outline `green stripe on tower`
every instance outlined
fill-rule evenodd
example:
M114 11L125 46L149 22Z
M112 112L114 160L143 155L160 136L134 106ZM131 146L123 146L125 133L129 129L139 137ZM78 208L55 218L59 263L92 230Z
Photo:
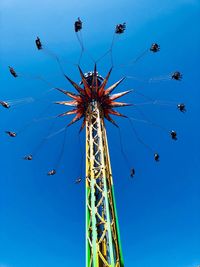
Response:
M120 265L121 263L120 267L124 267L124 261L122 251L121 240L120 235L119 224L118 220L117 211L115 197L114 191L114 187L112 184L111 189L112 194L114 209L116 221L117 234L119 247L120 261Z

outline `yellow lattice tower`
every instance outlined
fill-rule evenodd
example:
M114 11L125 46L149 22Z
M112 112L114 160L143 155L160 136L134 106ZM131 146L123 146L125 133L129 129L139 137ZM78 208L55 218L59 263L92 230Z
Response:
M105 79L98 75L95 64L94 71L84 75L79 67L82 80L82 87L74 82L66 76L66 77L75 88L79 94L75 94L61 89L57 89L73 99L74 100L57 102L59 104L74 106L77 107L60 115L61 116L72 114L76 114L75 118L71 121L70 125L83 117L82 130L86 125L86 267L124 267L120 238L113 184L109 153L104 119L105 118L117 126L110 115L125 116L112 108L130 105L126 103L115 102L116 99L130 92L128 91L112 95L112 91L124 80L122 79L105 90L106 85L112 69L109 72Z

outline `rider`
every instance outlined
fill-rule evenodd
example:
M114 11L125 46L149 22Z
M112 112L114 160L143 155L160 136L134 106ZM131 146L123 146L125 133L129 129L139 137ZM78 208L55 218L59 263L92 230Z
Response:
M50 176L52 175L55 175L56 174L56 170L54 169L51 170L46 174Z
M12 76L16 78L17 77L18 77L17 73L15 72L14 68L13 68L9 66L9 69Z
M79 184L82 180L82 178L80 177L78 177L75 182L77 184Z
M30 153L30 155L26 155L24 158L24 160L29 160L29 161L33 159L33 157Z
M5 131L6 135L7 134L11 137L16 137L18 135L14 132L10 131Z
M160 46L156 43L153 43L150 48L150 51L154 52L154 53L159 51L160 50Z
M175 80L179 80L179 82L182 78L182 74L178 71L176 71L172 74L171 78Z
M173 140L177 140L177 134L173 129L170 133Z
M5 108L10 108L10 105L6 102L4 101L0 101L0 105L1 105Z
M184 103L180 103L182 104L178 104L177 107L181 112L186 112L185 105Z
M130 172L130 176L133 178L135 174L135 171L133 167Z
M36 45L39 51L40 50L42 49L42 44L39 37L37 37L37 39L35 41Z
M120 24L116 25L115 33L117 34L121 34L124 33L124 32L126 28L126 23L122 23L124 24Z
M77 22L76 20L74 24L75 30L75 32L77 32L81 30L82 28L82 22L78 16Z
M154 156L155 161L157 161L158 162L160 157L158 153L155 153Z

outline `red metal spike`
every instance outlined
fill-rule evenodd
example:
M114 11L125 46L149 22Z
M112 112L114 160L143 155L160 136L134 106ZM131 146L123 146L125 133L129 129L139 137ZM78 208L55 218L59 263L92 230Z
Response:
M82 131L85 126L86 122L86 121L85 117L82 123L81 127L79 131L79 133Z
M128 117L120 113L119 112L112 109L108 109L107 112L110 114L122 117L126 118Z
M78 113L78 109L74 109L63 113L57 116L60 117L68 115L77 114Z
M87 80L86 80L84 75L80 67L78 65L79 70L82 80L86 93L90 98L91 96L91 90L87 82Z
M105 89L105 87L107 83L109 78L112 71L112 66L108 73L106 77L102 83L100 88L99 91L99 96L101 97L102 96Z
M127 77L124 77L117 82L111 86L107 89L105 91L105 95L106 95L110 94L122 81Z
M93 77L92 84L92 88L95 94L95 96L98 90L98 86L97 71L97 67L95 62Z
M122 107L127 106L131 106L134 104L120 102L112 102L108 105L111 107Z
M82 113L78 113L73 119L67 126L68 127L79 120L83 117L83 114Z
M73 100L69 101L58 101L54 103L57 104L58 104L70 106L77 106L79 103L77 101Z
M81 101L82 97L79 95L73 93L59 88L54 88L57 90L72 98L78 101Z
M81 95L85 95L85 91L77 84L68 77L69 76L64 75L65 77L72 85Z
M107 120L113 124L118 128L118 126L114 120L109 116L110 115L105 113L104 115Z
M115 94L109 96L110 100L112 100L112 101L117 99L131 92L133 90L129 90Z

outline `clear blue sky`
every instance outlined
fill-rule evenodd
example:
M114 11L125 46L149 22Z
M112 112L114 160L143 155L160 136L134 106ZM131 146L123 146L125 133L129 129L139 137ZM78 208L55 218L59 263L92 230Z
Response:
M111 42L114 26L118 23L126 21L127 27L125 34L118 39L114 48L114 60L116 64L121 64L135 58L153 42L160 43L161 51L154 55L150 54L133 66L113 70L110 84L125 75L137 77L137 79L127 79L116 91L133 88L154 99L186 103L187 113L181 114L175 106L167 106L145 105L140 107L149 119L170 130L175 129L178 134L177 142L172 141L168 133L158 128L139 122L133 122L142 139L160 154L160 163L154 162L152 153L137 141L127 120L116 119L121 128L124 149L131 164L136 169L136 177L132 180L129 176L129 170L120 151L118 130L110 124L107 124L110 152L113 171L124 258L126 267L196 267L200 262L200 176L200 165L199 152L200 148L199 105L200 94L199 90L200 4L199 0L137 1L133 0L71 1L58 0L30 1L1 0L0 8L1 12L0 25L1 40L0 45L0 99L43 98L30 103L23 102L7 110L0 107L0 252L0 267L85 267L85 224L84 213L85 207L84 182L75 186L74 181L80 173L81 156L78 135L79 124L73 126L68 130L65 151L61 166L56 176L48 177L45 173L56 164L62 142L63 133L49 138L32 163L23 161L22 157L33 150L49 132L51 119L28 124L35 118L52 117L66 110L62 107L50 103L57 100L64 100L66 96L54 91L46 92L54 86L74 90L63 77L55 60L42 52L37 51L34 41L38 34L46 46L57 53L63 60L64 72L78 82L80 78L77 69L66 61L77 61L80 51L73 29L73 22L79 15L84 23L83 37L87 50L96 58L103 54ZM183 80L179 82L173 81L147 82L149 78L167 75L176 70L183 72ZM106 58L98 64L99 72L104 76L109 69L110 59ZM71 118L60 118L50 132L53 133L65 126ZM123 110L126 115L139 119L143 119L134 106ZM147 100L133 93L123 99L136 104ZM93 68L92 62L85 54L82 61L82 70L87 71ZM14 66L22 76L15 79L8 73L8 65ZM4 130L14 130L20 133L13 140L4 134ZM30 76L42 76L51 83L50 86L40 80L30 78ZM81 135L81 144L84 149L84 131Z

